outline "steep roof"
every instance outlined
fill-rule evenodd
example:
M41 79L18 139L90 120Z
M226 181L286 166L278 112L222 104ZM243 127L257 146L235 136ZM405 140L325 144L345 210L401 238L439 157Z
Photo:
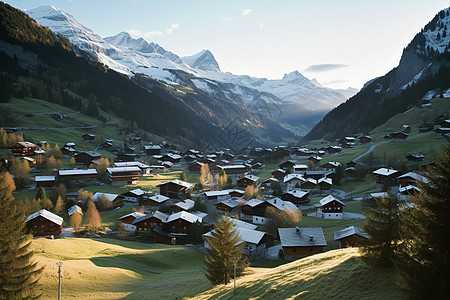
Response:
M158 194L154 195L148 198L151 199L153 201L160 203L161 203L168 200L169 198L170 200L170 198L163 195Z
M186 188L193 188L193 184L192 184L188 182L177 179L175 180L174 180L166 182L160 184L159 186L171 183L182 186Z
M331 195L328 196L324 198L319 201L320 206L323 206L327 204L333 202L331 201L336 201L341 204L345 206L345 205L346 204L341 201L335 198Z
M425 183L428 183L428 179L425 177L414 172L409 172L405 174L398 177L396 178L399 179L404 178L408 178L408 177L412 178L417 181L421 181Z
M134 220L132 223L133 225L140 222L150 218L154 217L162 221L163 222L165 222L169 216L159 211L156 211L152 214L147 214Z
M361 229L355 226L350 226L348 227L333 233L334 239L336 241L349 236L356 235L366 238L370 238L370 235L369 235L361 230Z
M264 201L257 199L252 199L248 201L243 205L247 206L254 207L259 205L263 203Z
M301 181L305 181L305 179L302 175L298 174L289 174L285 176L283 180L284 183L288 182L294 179L297 179Z
M82 215L83 215L82 209L77 205L74 205L68 209L68 215L70 216L76 211Z
M324 247L328 245L327 244L321 227L309 227L305 228L278 228L278 230L282 247L312 246L320 246Z
M111 202L115 200L119 195L115 194L106 193L98 192L93 195L92 200L95 202L100 200L103 195Z
M397 170L385 168L380 168L376 170L372 173L374 174L377 175L385 176L389 176L394 174L398 172Z
M191 209L194 205L194 201L189 199L184 199L186 200L178 202L175 204L174 205L179 207L185 210L187 210Z
M130 216L132 216L136 219L140 218L141 217L145 216L145 214L143 213L137 212L133 212L131 213L130 213L118 218L120 220Z
M175 213L169 216L165 222L165 223L169 223L176 220L181 219L185 220L191 223L195 223L197 221L201 222L201 218L195 215L185 211L180 211L182 212Z
M26 218L25 223L40 216L58 225L62 225L63 221L63 218L44 209L42 209L30 215Z

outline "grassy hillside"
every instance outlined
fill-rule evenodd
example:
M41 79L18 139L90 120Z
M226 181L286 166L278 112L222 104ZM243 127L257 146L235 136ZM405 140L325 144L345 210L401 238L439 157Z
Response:
M44 299L53 299L57 297L57 288L58 282L56 262L63 261L62 272L62 299L180 299L185 296L193 296L212 287L203 274L203 255L195 249L181 246L157 245L107 239L78 239L72 238L55 240L41 239L33 240L32 245L37 254L36 258L45 269L40 281Z
M220 285L206 292L196 296L191 299L407 299L399 288L395 285L393 272L389 270L378 270L368 267L361 259L357 249L353 248L344 249L331 251L309 257L271 269L255 269L255 273L237 280L237 294L233 296L233 287L232 283L226 286Z

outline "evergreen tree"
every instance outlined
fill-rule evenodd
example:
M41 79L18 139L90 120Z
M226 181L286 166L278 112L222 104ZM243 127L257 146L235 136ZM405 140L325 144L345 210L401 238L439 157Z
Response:
M32 236L25 234L25 214L19 208L12 194L15 187L13 181L8 173L2 172L0 175L0 299L37 299L40 295L37 290L39 275L42 271L33 260L33 253L30 247Z
M399 285L411 293L411 297L426 299L448 299L450 295L450 242L448 232L450 225L450 145L445 145L441 155L436 161L436 165L428 169L427 179L428 183L419 183L420 192L412 197L413 207L404 210L400 217L400 237L398 266L399 270Z
M21 188L25 186L28 179L30 169L29 164L26 160L14 159L12 159L10 168L11 172L15 177L14 182L15 180L16 187Z
M180 176L180 180L186 181L187 180L186 173L184 172L182 172Z
M43 187L39 187L38 192L36 194L35 199L46 200L47 198L45 190Z
M58 197L54 206L54 212L57 213L62 213L64 210L65 205L64 200L62 197L63 196L58 196Z
M222 217L218 223L214 223L214 229L211 237L204 237L205 241L210 245L211 249L208 249L208 253L205 257L206 269L206 277L214 284L222 283L226 284L234 277L234 266L236 262L236 275L241 276L248 266L248 259L241 254L244 247L245 243L241 242L236 228L233 228L234 222L226 217Z
M395 253L398 240L399 211L397 198L390 195L385 198L376 199L376 208L371 208L369 212L365 214L366 216L366 221L363 227L364 231L372 237L364 242L360 250L364 259L370 264L379 267L392 267L395 261Z

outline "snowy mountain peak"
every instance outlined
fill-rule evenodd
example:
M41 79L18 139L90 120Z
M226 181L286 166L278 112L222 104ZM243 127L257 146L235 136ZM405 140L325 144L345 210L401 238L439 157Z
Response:
M209 50L205 50L205 49L194 55L190 56L186 56L182 58L183 63L184 62L191 67L194 68L205 71L220 71L219 65L213 55Z

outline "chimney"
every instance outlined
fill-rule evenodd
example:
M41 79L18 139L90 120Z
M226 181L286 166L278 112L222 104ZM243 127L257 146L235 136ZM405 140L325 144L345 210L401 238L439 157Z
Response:
M313 235L309 235L309 241L311 241L312 243L313 239Z
M300 231L300 230L297 226L296 228L296 232L299 233Z

